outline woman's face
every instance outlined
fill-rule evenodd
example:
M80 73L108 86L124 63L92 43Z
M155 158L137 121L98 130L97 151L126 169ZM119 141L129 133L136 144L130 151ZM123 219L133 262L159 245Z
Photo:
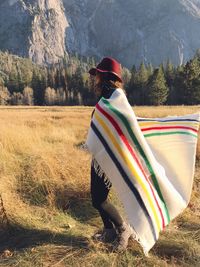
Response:
M101 75L97 72L95 76L94 77L94 92L97 97L99 97L101 95L102 91L100 84L101 84Z

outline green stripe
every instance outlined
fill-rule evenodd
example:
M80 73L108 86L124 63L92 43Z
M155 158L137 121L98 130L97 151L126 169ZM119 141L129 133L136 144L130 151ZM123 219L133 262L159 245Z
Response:
M144 134L144 137L149 137L163 135L168 135L177 134L181 134L190 135L196 138L197 138L197 135L187 132L182 132L179 131L175 132L162 132L156 133Z
M156 176L150 163L142 148L132 130L128 121L124 115L110 104L106 99L102 97L101 99L106 106L114 113L116 114L118 118L122 121L126 128L130 136L137 148L140 154L141 154L145 161L147 167L151 175L153 183L161 200L162 200L164 209L167 217L168 223L170 222L170 218L168 210L164 199L161 192Z

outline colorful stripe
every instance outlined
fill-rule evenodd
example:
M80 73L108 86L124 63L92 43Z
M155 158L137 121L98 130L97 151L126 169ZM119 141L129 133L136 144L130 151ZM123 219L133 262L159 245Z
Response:
M153 213L154 219L155 217L156 226L158 233L161 229L161 228L158 216L153 203L152 204L151 198L146 188L142 182L140 177L136 171L133 167L133 166L127 155L127 153L126 155L116 139L111 131L105 123L95 111L94 116L95 118L104 130L104 132L112 143L124 161L128 168L135 177L138 182L144 191L149 203L151 209Z
M149 127L142 129L141 129L144 133L144 131L157 130L173 129L189 130L194 132L197 133L197 130L191 127L181 126L162 126L158 127Z
M167 125L184 125L182 126L188 125L195 128L196 129L198 129L198 123L194 122L185 122L187 121L181 122L164 122L152 121L154 122L150 121L151 122L140 121L142 122L138 122L141 128L142 127L156 125L164 125L162 124Z
M198 124L196 123L192 123L187 121L177 122L179 121L171 122L151 121L149 122L139 122L140 127L142 132L144 133L144 137L150 137L164 135L175 135L179 134L184 135L190 135L196 138L199 136L197 136L198 130ZM173 123L173 126L168 124L170 124ZM177 125L177 124L181 124L182 125Z
M152 122L150 121L155 122L155 121L162 122L175 122L180 121L178 122L182 121L182 122L186 121L193 122L198 122L199 124L199 120L193 119L171 119L167 120L157 119L142 119L138 118L137 121L140 122L144 121L145 122L147 121Z
M97 104L96 107L99 112L104 115L113 126L115 129L119 137L123 142L132 156L143 175L151 191L152 195L153 196L147 198L150 202L150 206L152 206L152 199L150 198L153 198L159 211L160 216L162 221L162 228L166 227L165 226L164 218L162 212L161 208L155 195L154 189L153 188L145 172L143 167L139 161L139 160L134 152L127 139L123 133L120 127L114 118L101 107L99 106L101 105ZM146 190L146 185L141 181L139 181L140 185L142 182L142 187L145 193L148 194L148 193ZM153 209L154 214L156 212L154 208ZM155 214L154 215L155 217Z
M169 213L164 199L160 189L159 184L157 180L156 176L150 163L144 151L141 146L132 130L128 121L124 115L118 110L111 105L105 98L101 98L101 99L108 109L109 109L120 119L127 130L130 136L138 151L143 158L148 169L151 175L152 180L158 194L163 204L163 206L168 223L169 223L170 219Z
M198 138L198 135L193 134L188 132L183 132L178 131L174 132L162 132L154 133L144 134L144 137L151 137L155 136L168 135L174 135L179 134L186 135L190 135L196 138Z
M95 125L94 122L91 122L91 127L94 132L98 138L101 142L111 159L114 163L121 175L124 180L129 188L133 193L145 216L151 228L154 240L155 242L157 239L157 234L156 234L152 220L139 193L127 174L126 173L122 166L112 151L105 139Z

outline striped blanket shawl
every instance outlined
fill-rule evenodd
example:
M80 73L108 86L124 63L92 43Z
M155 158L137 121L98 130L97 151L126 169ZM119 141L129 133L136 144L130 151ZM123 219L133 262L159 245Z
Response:
M124 207L129 224L133 227L137 235L137 239L142 246L146 254L152 248L159 236L160 231L164 229L166 225L186 208L190 198L194 173L196 148L199 122L199 114L195 114L183 116L176 116L156 119L138 118L137 119L123 91L118 87L109 99L101 98L99 102L97 103L88 134L86 143L89 150L100 166L112 183L118 196Z

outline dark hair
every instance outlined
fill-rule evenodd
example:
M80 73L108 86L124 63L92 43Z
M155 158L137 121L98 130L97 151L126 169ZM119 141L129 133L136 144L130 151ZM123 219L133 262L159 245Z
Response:
M101 77L100 87L104 90L105 89L109 90L109 89L113 88L112 89L120 88L123 89L123 83L120 81L119 80L114 74L110 73L99 73Z

